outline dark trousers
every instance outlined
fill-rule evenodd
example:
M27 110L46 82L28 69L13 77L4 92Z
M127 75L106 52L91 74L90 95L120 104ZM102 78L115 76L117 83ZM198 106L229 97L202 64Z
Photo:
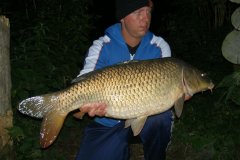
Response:
M129 141L133 137L132 132L130 127L124 129L124 121L112 127L107 127L102 125L95 122L92 123L86 127L83 138L81 141L79 153L77 155L76 160L129 160L129 149L128 147ZM148 117L148 118L139 136L140 136L144 149L144 154L145 160L165 160L166 156L166 149L170 140L171 134L171 130L173 122L173 116L170 110L163 113L156 115Z

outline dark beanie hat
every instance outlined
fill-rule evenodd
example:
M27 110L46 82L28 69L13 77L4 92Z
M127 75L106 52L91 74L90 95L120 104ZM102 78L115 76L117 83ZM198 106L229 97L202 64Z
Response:
M116 16L117 20L120 20L129 14L136 10L145 6L149 6L149 0L116 0Z

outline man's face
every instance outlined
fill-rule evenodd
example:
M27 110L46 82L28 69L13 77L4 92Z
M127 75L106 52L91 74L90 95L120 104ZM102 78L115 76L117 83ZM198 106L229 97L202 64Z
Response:
M145 6L147 7L143 7L131 13L122 19L121 20L122 26L129 35L135 38L142 38L147 32L149 28L151 20L151 7Z

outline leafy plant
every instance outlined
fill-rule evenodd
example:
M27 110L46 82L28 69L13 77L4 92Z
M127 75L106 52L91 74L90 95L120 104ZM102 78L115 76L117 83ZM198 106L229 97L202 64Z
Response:
M222 53L225 58L226 59L232 63L237 64L235 65L240 65L240 46L239 48L240 40L240 33L239 29L240 23L240 7L234 11L234 12L231 17L231 21L233 26L234 26L234 30L226 36L226 37L223 42L222 47ZM227 88L227 89L221 97L225 97L225 103L229 101L234 103L238 105L240 105L240 71L238 68L234 73L228 76L226 76L218 86L220 88ZM240 1L238 0L231 0L231 1L236 3L240 3Z
M20 100L24 99L31 96L50 92L62 89L69 85L72 79L76 77L82 65L87 49L92 41L92 31L95 27L94 23L98 18L91 12L92 0L85 0L75 1L77 0L64 1L32 0L25 0L15 8L15 1L9 1L3 4L7 8L0 9L3 12L9 17L11 24L11 59L12 81L12 101L14 113L14 126L9 132L15 144L15 148L17 159L62 159L66 159L55 149L44 152L39 146L39 141L40 121L30 118L25 117L17 112L15 108Z
M224 78L218 85L219 88L227 88L226 92L225 90L220 100L220 102L223 98L225 103L232 102L240 106L240 71L235 71L234 73L225 77Z

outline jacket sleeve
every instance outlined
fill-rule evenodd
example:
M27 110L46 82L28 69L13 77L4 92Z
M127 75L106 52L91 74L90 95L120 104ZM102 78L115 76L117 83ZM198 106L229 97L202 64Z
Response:
M167 57L171 57L171 52L169 44L162 38L158 36L153 35L153 37L151 41L151 44L154 44L161 49L162 54L161 56L162 58Z
M106 42L107 44L110 40L110 38L109 37L105 35L104 37L100 37L99 39L94 41L92 46L89 49L86 57L85 60L83 68L80 72L80 74L76 77L78 77L86 73L93 71L93 70L102 68L106 66L106 52L105 54L103 48Z

